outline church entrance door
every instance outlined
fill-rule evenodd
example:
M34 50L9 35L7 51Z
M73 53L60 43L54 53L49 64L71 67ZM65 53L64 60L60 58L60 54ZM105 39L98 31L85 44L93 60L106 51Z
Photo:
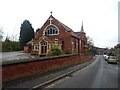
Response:
M40 42L40 47L39 54L42 55L47 55L47 49L48 45L47 41L43 40Z

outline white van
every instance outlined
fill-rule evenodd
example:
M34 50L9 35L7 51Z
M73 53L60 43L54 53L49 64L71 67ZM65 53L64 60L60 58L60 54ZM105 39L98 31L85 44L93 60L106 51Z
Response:
M104 59L107 60L108 60L109 55L108 57L108 55L103 55Z

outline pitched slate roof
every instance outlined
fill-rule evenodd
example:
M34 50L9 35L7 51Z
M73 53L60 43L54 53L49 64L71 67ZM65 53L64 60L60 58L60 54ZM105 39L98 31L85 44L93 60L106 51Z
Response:
M77 35L79 35L81 33L79 32L73 32Z
M32 45L32 40L28 42L27 41L26 45Z
M52 18L56 20L59 24L65 28L65 30L69 32L69 31L72 32L72 36L77 37L78 39L78 35L70 28L55 18L51 15L50 15L49 19Z

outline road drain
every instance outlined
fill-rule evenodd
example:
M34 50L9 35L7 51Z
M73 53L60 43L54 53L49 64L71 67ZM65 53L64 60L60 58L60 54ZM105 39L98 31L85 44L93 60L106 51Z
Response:
M51 88L58 84L62 82L66 79L71 77L72 76L68 76L66 77L65 77L57 81L53 82L45 87L44 88L44 89Z
M68 75L66 76L68 77L72 77L74 76L70 74Z

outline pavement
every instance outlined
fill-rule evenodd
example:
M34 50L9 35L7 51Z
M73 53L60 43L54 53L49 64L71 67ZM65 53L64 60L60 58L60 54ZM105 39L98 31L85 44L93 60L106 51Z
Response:
M62 69L49 72L42 74L38 75L40 74L36 75L35 75L31 77L30 77L15 81L4 84L3 83L3 88L23 88L27 89L25 90L30 89L41 84L47 82L45 81L49 81L64 74L72 71L78 68L82 68L88 65L94 61L97 56L93 56L95 57L93 59L83 63L76 65L74 65L74 66Z

